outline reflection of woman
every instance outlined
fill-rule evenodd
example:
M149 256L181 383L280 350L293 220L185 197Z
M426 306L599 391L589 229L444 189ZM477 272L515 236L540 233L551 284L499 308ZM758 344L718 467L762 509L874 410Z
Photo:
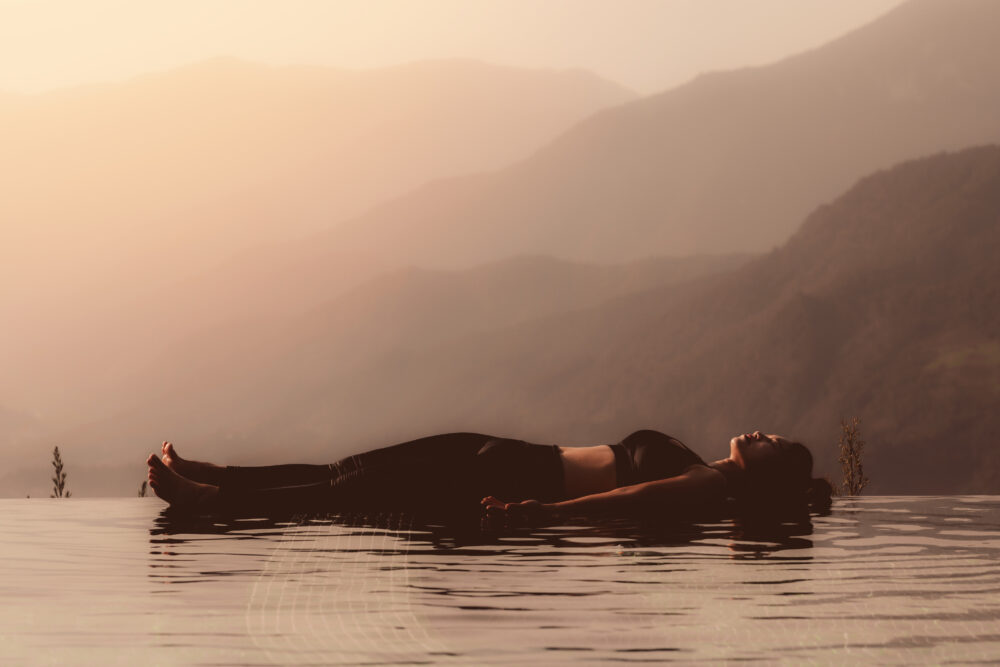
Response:
M757 431L732 438L729 457L708 464L679 441L656 431L636 431L618 444L576 447L536 444L472 433L459 433L433 436L352 456L328 465L295 464L259 467L225 467L181 458L170 443L163 443L162 458L149 456L149 483L157 495L181 509L216 510L261 514L355 510L463 514L481 504L489 515L539 522L558 520L561 516L611 514L629 516L679 513L733 499L739 506L797 509L828 507L831 489L828 481L812 479L812 456L803 445Z

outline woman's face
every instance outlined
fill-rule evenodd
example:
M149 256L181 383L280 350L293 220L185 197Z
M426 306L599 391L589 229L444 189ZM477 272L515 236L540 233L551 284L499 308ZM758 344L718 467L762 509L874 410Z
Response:
M732 438L730 458L745 470L753 469L769 462L776 460L791 443L786 439L774 434L764 434L759 431L747 433Z

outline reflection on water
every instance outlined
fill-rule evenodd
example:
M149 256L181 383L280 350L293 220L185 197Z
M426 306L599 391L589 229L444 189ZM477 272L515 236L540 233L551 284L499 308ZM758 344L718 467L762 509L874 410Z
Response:
M1000 659L1000 497L880 497L840 500L829 515L798 523L766 524L723 521L667 526L610 523L504 532L421 524L404 517L311 517L285 521L186 519L170 516L153 499L0 501L2 541L0 663L9 664L48 662L251 664L294 663L341 664L631 662L736 660L899 663L988 662Z

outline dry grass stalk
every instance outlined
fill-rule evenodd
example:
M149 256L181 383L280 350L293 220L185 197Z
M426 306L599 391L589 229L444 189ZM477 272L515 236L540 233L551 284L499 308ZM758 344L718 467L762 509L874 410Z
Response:
M841 435L839 440L840 460L843 472L843 479L840 490L844 495L859 496L870 480L864 475L863 462L864 443L860 431L860 418L852 417L851 421L841 420Z
M67 498L71 496L71 492L65 489L65 485L67 474L63 469L64 467L58 447L56 446L53 452L53 459L52 464L54 468L54 476L52 477L53 485L53 493L49 496L55 498Z

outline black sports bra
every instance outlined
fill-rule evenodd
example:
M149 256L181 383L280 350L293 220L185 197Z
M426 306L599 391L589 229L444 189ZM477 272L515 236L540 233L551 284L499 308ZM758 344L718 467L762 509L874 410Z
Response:
M631 434L619 443L610 445L615 455L616 463L616 486L620 487L681 475L687 468L697 464L706 465L702 459L678 440L657 431L649 430L640 430Z

